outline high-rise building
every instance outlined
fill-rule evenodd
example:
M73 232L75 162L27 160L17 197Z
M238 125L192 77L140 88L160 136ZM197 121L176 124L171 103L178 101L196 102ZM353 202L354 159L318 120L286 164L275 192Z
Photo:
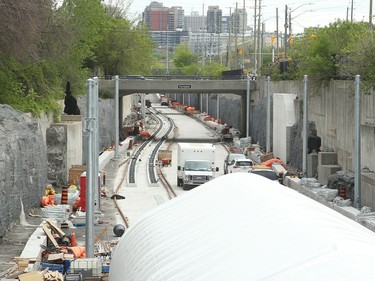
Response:
M187 41L187 32L183 32L184 22L184 10L179 6L174 6L171 8L163 6L163 3L153 1L150 5L146 7L143 13L143 22L150 27L150 35L152 39L156 44L157 48L170 48L179 44L184 41Z
M207 32L210 33L221 33L222 31L221 27L222 19L222 10L218 7L220 6L208 6L207 15Z
M180 32L183 28L184 22L184 10L179 6L175 6L171 8L165 7L164 8L163 4L155 1L145 8L143 15L143 22L149 26L151 31L174 31L179 30Z
M199 13L197 12L191 12L191 15L189 16L185 16L184 19L184 30L195 33L200 31L206 28L206 17L204 16L199 15Z
M221 22L222 29L221 27L222 33L229 33L230 27L230 21L231 17L229 16L222 16L222 24Z
M169 13L171 22L170 25L173 29L175 31L182 31L184 27L184 11L181 6L174 6L169 9Z
M230 23L231 28L231 32L239 34L245 32L245 31L247 27L247 14L246 10L240 9L236 9L231 15L231 25Z
M150 5L145 8L143 15L143 22L149 26L151 31L165 31L169 30L169 26L168 22L170 21L169 16L169 9L168 7L164 7L163 4L155 1L154 1L150 3Z

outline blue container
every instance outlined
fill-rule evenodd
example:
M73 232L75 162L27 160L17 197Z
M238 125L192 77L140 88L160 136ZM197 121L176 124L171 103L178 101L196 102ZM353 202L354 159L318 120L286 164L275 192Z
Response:
M69 273L70 272L71 260L64 260L65 269L64 273Z
M47 268L49 268L50 271L57 271L61 273L64 273L64 264L56 264L46 263L42 263L42 267L41 269L43 270Z
M103 265L102 268L102 273L109 273L110 267L110 265Z

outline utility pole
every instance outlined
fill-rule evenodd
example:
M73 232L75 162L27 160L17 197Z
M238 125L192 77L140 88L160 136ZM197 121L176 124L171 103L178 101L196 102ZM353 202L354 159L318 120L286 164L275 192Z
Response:
M291 12L292 12L290 8L289 11L289 35L288 33L289 37L292 35L292 22L291 17L292 19ZM290 43L289 41L289 45L290 47Z
M166 36L167 41L166 43L167 55L166 53L167 65L167 75L169 75L169 44L168 31L168 27L167 25Z
M260 66L261 60L260 44L261 28L261 4L262 2L263 1L259 0L258 11L259 11L258 14L258 39L257 44L258 56L258 70L260 70L261 64Z
M238 8L238 4L236 1L235 16L235 30L234 28L235 34L235 69L239 68L238 67L238 59L237 38L239 23Z
M221 44L220 37L221 31L221 27L219 27L218 36L218 41L217 45L218 51L218 61L221 65L222 63L220 51Z
M285 6L285 18L284 29L285 27L284 36L284 56L286 59L287 55L287 40L288 24L288 8L286 4Z
M278 14L278 8L276 8L276 34L277 50L277 55L279 58L279 29Z
M263 58L264 42L264 38L265 28L265 24L264 22L260 25L262 26L261 35L261 46L260 51L261 49L260 54L260 62L261 62L260 64L262 67L263 63Z
M231 34L232 24L232 20L231 7L228 9L230 9L229 16L229 31L227 52L227 68L228 66L230 70L231 68L230 58L231 44Z
M370 0L369 15L369 25L371 29L372 27L372 14L373 0Z
M353 7L354 3L353 4L354 0L352 0L351 3L351 23L353 23L353 15L354 5Z
M242 19L242 55L241 53L242 57L242 67L244 70L244 54L245 38L245 0L243 0L243 4Z
M205 41L205 30L203 27L202 33L202 40L203 38L202 43L202 66L206 65L205 64L205 50L206 46ZM204 27L204 3L202 6L202 19L203 25Z
M256 33L257 28L256 30L257 8L257 0L255 0L254 15L254 26L253 30L254 34L254 72L256 75L257 71L257 44L256 40L257 38Z

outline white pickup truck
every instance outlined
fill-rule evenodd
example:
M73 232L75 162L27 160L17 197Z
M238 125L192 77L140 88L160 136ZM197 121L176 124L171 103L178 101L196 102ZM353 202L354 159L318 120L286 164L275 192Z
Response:
M215 168L215 147L213 144L199 143L178 143L177 176L177 186L182 186L184 190L192 188L200 185L214 178L215 176L215 172L219 171L218 167Z

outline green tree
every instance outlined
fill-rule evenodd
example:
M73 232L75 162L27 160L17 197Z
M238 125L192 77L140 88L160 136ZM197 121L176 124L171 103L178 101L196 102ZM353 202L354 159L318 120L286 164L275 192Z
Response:
M375 82L375 49L374 32L372 29L368 29L360 34L358 39L354 42L352 47L352 51L347 53L347 54L342 60L341 65L341 69L344 74L352 77L356 75L361 75L363 80L367 81L369 87Z
M184 68L194 64L198 64L198 55L192 52L188 46L187 44L179 44L175 49L175 54L173 59L173 63L176 68Z
M341 79L352 75L349 69L353 68L354 64L359 62L351 61L349 66L348 55L354 52L358 47L358 42L367 32L368 24L363 22L357 23L353 23L338 20L327 27L315 30L311 29L307 31L301 36L295 39L291 49L289 53L298 66L298 77L300 78L305 74L312 78L323 82L332 79Z
M122 18L109 18L109 27L107 31L100 41L95 50L95 66L103 70L105 75L110 75L139 74L150 74L150 65L152 65L154 60L153 56L152 47L154 44L148 35L147 30L144 26L140 25L136 27L133 27L131 22Z
M65 0L60 8L56 12L54 25L60 27L58 34L56 34L54 45L52 49L56 62L59 66L60 73L64 85L68 80L71 81L72 88L82 93L84 90L84 83L81 83L88 77L90 65L89 62L95 59L95 55L94 50L104 35L108 27L108 23L106 11L100 0Z
M222 71L227 70L228 68L216 62L208 62L210 63L206 63L205 66L204 65L199 73L200 75L207 76L219 77L222 75Z

